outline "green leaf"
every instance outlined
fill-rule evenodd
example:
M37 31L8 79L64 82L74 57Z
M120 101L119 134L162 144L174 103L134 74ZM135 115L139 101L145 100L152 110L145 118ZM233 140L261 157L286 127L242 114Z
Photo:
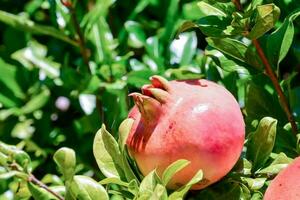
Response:
M53 157L53 158L63 175L66 181L68 181L72 180L72 179L75 174L76 160L76 156L74 150L64 147L56 151Z
M35 200L49 200L54 199L56 200L57 198L50 193L46 191L46 190L35 185L29 182L28 183L28 188L30 192Z
M8 95L12 95L10 90L4 89L3 88L0 94L0 102L3 106L14 109L14 107L18 106L18 102L19 104L20 102L17 98L13 99L8 97L8 96L4 94L4 90L5 90L9 93L11 93ZM1 112L0 110L2 116L1 119L5 119L13 113L11 109L10 109L6 111L1 110Z
M96 1L95 5L93 5L92 9L86 14L81 22L80 26L83 27L85 27L85 29L89 29L100 19L98 18L106 17L106 16L108 13L109 9L115 2L115 0L99 0L101 1Z
M81 93L79 96L79 103L81 107L81 108L84 112L87 115L91 115L94 111L96 108L96 96L92 94L87 94Z
M6 161L7 158L7 161L14 162L14 161L22 167L24 168L25 172L30 172L31 170L31 159L29 155L25 152L12 145L8 145L0 141L0 153L4 154L4 156L2 156L2 160L4 157Z
M137 196L139 191L139 185L137 181L135 180L131 180L129 183L128 187L128 191L132 193L133 195Z
M160 71L164 69L164 57L161 56L163 48L161 43L159 42L159 38L156 36L152 36L154 37L150 37L146 40L146 44L145 47L146 51L150 58L155 62L156 66L155 66L151 63L154 66L150 66L153 71Z
M226 3L230 2L232 0L216 0L217 2Z
M153 192L153 193L149 199L150 200L166 200L168 199L167 192L166 188L162 185L161 184L157 184Z
M7 12L0 10L0 21L6 24L22 31L29 32L33 34L45 35L50 36L68 43L74 46L78 46L77 42L74 41L66 36L65 34L58 30L54 28L49 26L39 25L32 21L23 17L11 14Z
M130 159L127 152L127 148L125 148L122 152L122 160L123 168L122 168L124 172L125 176L127 180L127 181L131 181L134 180L138 183L139 183L139 179L136 176L134 172L129 163L128 159Z
M278 19L280 14L280 10L276 5L272 3L273 4L268 4L257 6L256 11L256 15L255 24L251 30L248 36L251 39L256 39L260 37L266 33L268 31L273 28L275 24Z
M175 64L176 63L182 66L190 64L192 60L196 53L197 47L197 40L196 33L194 32L187 32L179 35L179 38L173 41L170 46L170 50L171 56L170 60L171 64Z
M104 175L108 178L113 177L121 178L123 175L121 155L118 144L115 140L113 136L107 131L104 124L103 124L101 128L96 134L95 138L94 139L93 150L94 156L98 165L99 168Z
M86 176L75 175L69 187L71 195L76 199L81 200L108 200L109 198L107 193L104 187L91 178Z
M131 72L134 71L141 71L147 69L147 66L143 63L137 59L135 58L131 58L129 61L130 69L131 67Z
M183 3L182 10L182 14L184 19L191 20L196 20L204 16L201 14L203 13L199 12L199 8L198 3L197 1L191 1L193 2L188 2L184 4Z
M291 129L291 126L289 122L287 122L284 126L282 125L278 126L276 136L275 146L274 147L273 152L283 152L290 157L294 157L298 156L297 151L295 147L296 142L297 144L297 139ZM278 123L280 122L278 119Z
M22 181L21 181L17 183L15 183L15 191L16 191L14 195L14 198L17 199L29 199L33 196L32 195L28 187L28 182L24 180ZM18 188L17 192L16 189L16 188Z
M149 69L143 69L145 70L133 71L135 70L130 71L127 75L127 82L128 84L133 86L137 88L141 88L144 85L149 83L149 77L150 77L156 73Z
M294 112L294 116L295 115L297 120L300 120L300 100L299 102L300 96L300 87L295 87L293 88L289 88L289 98L290 104L289 102L292 111Z
M266 178L253 178L245 177L241 177L241 179L244 183L248 185L249 189L253 190L257 190L261 189L264 185L266 180L268 179Z
M88 26L85 30L85 33L87 40L91 42L94 46L95 52L95 61L98 63L103 63L111 65L113 60L114 60L117 55L115 51L116 46L117 47L118 43L114 39L109 26L107 22L103 16L99 17L101 18L97 18L96 22L91 24L91 25L90 29Z
M133 10L128 18L128 20L134 20L138 14L144 10L147 6L153 2L153 0L140 0L142 1L138 1L135 6ZM126 36L126 32L125 28L126 27L122 28L120 32L118 37L120 42L120 43L124 43L123 42Z
M122 122L123 119L127 117L128 113L128 89L125 81L117 81L117 82L110 84L106 84L106 89L103 93L101 97L103 108L107 126L110 127L110 128L113 133L117 133L118 129L118 125Z
M238 71L239 74L243 76L247 76L250 72L244 67L239 63L234 60L227 57L221 52L220 51L210 47L209 45L205 50L205 55L211 58L217 66L221 68L225 73L229 73Z
M239 199L247 200L251 198L251 192L247 186L241 183L240 184L240 197Z
M129 157L127 151L126 144L126 140L127 138L134 121L133 119L129 118L128 118L124 120L119 127L119 141L118 141L122 156L122 164L123 168L122 168L126 177L127 181L135 180L138 182L139 182L138 178L137 178L132 170L128 161Z
M167 45L165 44L169 45L169 41L171 41L176 33L177 29L177 23L179 19L179 15L178 15L180 7L180 0L171 0L169 1L164 20L164 26L159 38L160 42L161 42L162 46ZM164 48L163 46L162 48Z
M3 181L11 178L15 176L18 172L15 171L3 172L1 170L0 175L0 180ZM2 153L0 153L0 165L3 166L7 165L7 160L3 160Z
M239 12L234 12L232 15L232 19L230 25L231 26L226 27L226 28L225 32L229 35L244 35L248 32L246 31L250 23L250 18L248 14L243 14Z
M262 200L263 198L263 194L260 192L256 192L251 196L251 200Z
M276 93L273 88L271 81L266 75L262 74L256 76L252 76L251 80L247 83L245 95L245 108L247 113L247 117L252 120L256 119L260 119L265 116L269 116L278 119L280 124L284 124L286 120L286 117L281 107ZM279 109L273 109L277 107ZM265 100L268 99L268 101Z
M32 170L31 163L31 159L27 153L23 151L19 150L15 151L14 151L13 155L13 159L22 167L24 168L25 172L30 172Z
M198 4L198 8L199 7L201 12L202 12L204 16L210 16L212 15L217 16L226 17L227 15L224 11L218 8L211 4L204 1L200 1Z
M276 175L277 174L283 169L287 167L293 160L294 159L288 158L283 152L279 153L271 164L265 168L262 169L256 172L256 174L264 174L268 176Z
M171 79L172 80L176 79L177 80L181 80L196 79L200 79L205 77L204 75L200 73L199 69L197 69L193 67L184 66L179 68L173 69L171 68L165 71L165 76Z
M66 193L66 189L64 185L56 185L54 186L50 186L49 188L54 192L61 195L61 196L65 196L65 199L67 199L65 193Z
M155 171L156 170L152 170L147 176L145 176L140 185L139 190L139 194L144 198L149 199L153 193L157 184L158 184L159 179Z
M258 54L257 51L256 47L255 47L252 42L248 47L246 52L245 55L245 62L251 66L252 67L260 71L260 72L264 70L264 64L263 64L261 59Z
M253 171L255 171L260 168L262 167L269 157L273 149L275 141L276 133L277 120L270 117L264 117L260 122L257 127L256 131L251 134L247 144L247 158L252 161L253 167Z
M231 3L220 3L213 1L200 1L198 4L199 8L200 8L199 12L200 18L196 23L197 25L200 29L206 36L215 37L225 36L228 35L228 31L225 30L230 26L232 20L231 17L232 14L235 9L233 4Z
M227 178L223 180L204 189L199 191L199 195L197 197L199 196L199 199L216 200L242 200L247 200L250 198L242 198L247 194L247 190L243 191L241 184L241 183L236 181L229 178ZM248 189L249 193L251 192Z
M7 63L2 59L0 57L0 68L1 74L0 78L1 86L1 93L3 93L4 88L7 88L12 94L12 96L8 96L9 98L13 100L16 98L21 98L21 99L25 98L25 95L23 91L22 92L22 88L18 82L17 78L17 74L18 70L16 66L11 65ZM5 105L6 105L4 102L2 103ZM1 99L0 101L1 103Z
M116 177L109 177L111 178L106 178L100 181L99 184L103 185L112 184L116 184L121 186L128 187L129 185L129 183L123 181Z
M132 118L128 118L126 119L120 124L119 129L119 140L118 142L121 149L123 151L126 144L126 141L131 129L134 122L134 120Z
M296 135L297 141L296 146L296 150L298 153L299 155L300 151L300 134L298 134Z
M22 114L27 114L32 113L32 112L41 108L47 103L50 97L50 91L47 89L43 89L40 93L35 96L32 97L20 110Z
M241 42L237 40L228 38L223 38L207 37L206 40L210 46L211 46L217 49L223 53L232 57L240 61L245 62L245 55L247 48L247 46Z
M175 38L178 38L179 34L184 32L190 29L194 28L198 28L198 25L195 23L191 21L185 21L180 27L178 30Z
M131 47L135 48L139 48L143 47L146 41L146 36L141 25L138 23L134 21L127 21L125 24L125 29L127 30L128 34L128 45Z
M226 30L230 23L230 20L226 18L218 16L205 16L207 17L200 18L196 23L199 28L204 35L211 37L223 37L227 35Z
M250 82L247 87L246 92L246 94L245 105L248 116L254 119L260 119L261 117L270 115L274 117L274 115L271 115L273 106L274 106L273 101L272 95L262 87L261 88L261 84L259 85L255 84L254 82ZM269 99L269 102L266 102L265 99Z
M25 121L17 123L13 129L11 133L11 136L16 138L23 139L29 139L32 135L34 133L35 129L32 125L33 124L33 120L30 119Z
M31 41L28 43L28 47L21 49L17 51L12 54L12 58L18 61L23 64L24 67L30 69L35 68L39 68L41 72L45 73L48 77L52 79L57 78L60 76L60 64L56 62L54 62L51 58L47 58L47 47L35 41Z
M63 5L63 1L57 0L55 0L51 2L50 12L52 11L51 16L50 14L51 18L56 18L55 19L55 23L56 22L59 28L62 29L69 28L71 20L72 20L72 16L70 14L69 10ZM42 5L42 2L41 3ZM53 19L52 20L54 21Z
M242 174L246 176L248 176L252 174L251 172L252 166L251 162L246 159L247 158L242 158L241 160L240 158L234 167L233 170L234 171L238 173Z
M184 197L189 190L193 185L197 183L203 179L203 171L201 170L199 170L189 182L185 185L180 188L174 192L169 196L168 200L179 200L184 199Z
M63 181L62 180L58 175L51 174L47 174L41 179L41 183L42 182L46 184L61 185L63 185Z
M174 175L178 172L184 168L191 163L190 162L190 161L182 159L180 160L178 160L174 162L166 168L162 175L162 182L164 186L166 186Z
M287 17L285 19L283 23L279 28L270 35L268 36L267 41L267 49L268 57L270 61L274 66L278 66L279 64L287 54L292 44L294 35L294 27L293 22L300 14L300 9L298 9L295 11Z
M258 7L256 6L262 5L264 1L262 0L252 0L250 4L248 9L251 9L252 11L256 9Z

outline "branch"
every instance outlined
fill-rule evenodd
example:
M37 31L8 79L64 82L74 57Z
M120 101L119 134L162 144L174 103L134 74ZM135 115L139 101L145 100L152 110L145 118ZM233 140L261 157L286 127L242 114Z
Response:
M292 131L295 135L298 134L298 131L296 123L294 117L291 112L289 106L288 102L278 81L278 79L272 68L259 43L258 40L254 39L252 41L257 51L259 56L263 63L265 67L266 73L268 75L272 82L279 97L279 100L287 117L289 122L290 122L292 129ZM237 9L237 10L242 11L242 7L240 1L241 0L232 0L232 1Z
M242 6L240 2L240 0L232 0L233 4L234 4L238 11L242 11L243 10Z
M89 65L89 61L88 50L86 47L85 39L80 27L79 20L78 22L77 16L75 10L75 8L72 3L68 0L61 0L61 3L68 8L71 14L71 18L73 23L73 25L77 34L79 38L78 42L79 44L80 50L81 56L82 54L83 61L87 68L89 73L91 73L90 67Z
M270 64L269 64L268 60L265 55L258 41L259 40L253 39L252 41L254 45L257 50L258 54L262 61L265 67L266 72L267 74L270 78L272 82L279 97L280 102L282 107L283 107L284 111L285 112L289 122L290 122L292 129L293 133L296 134L298 133L297 126L294 117L291 112L286 98L280 85L278 81L278 79L276 75L272 69Z
M52 190L46 185L37 179L37 177L36 179L34 175L30 174L28 178L28 182L30 182L40 187L41 188L45 189L45 190L53 195L60 200L64 200L64 198Z
M24 172L23 170L24 170L20 165L15 162L14 162L5 167L9 172L11 170L17 172L16 177L17 177L24 180L28 182L30 182L36 185L41 188L45 189L45 190L53 195L60 200L64 200L64 198L52 190L46 185L37 179L33 174Z

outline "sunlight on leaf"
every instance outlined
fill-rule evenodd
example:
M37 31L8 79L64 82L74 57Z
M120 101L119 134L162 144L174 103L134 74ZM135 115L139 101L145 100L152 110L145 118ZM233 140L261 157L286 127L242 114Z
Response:
M247 146L247 158L252 161L253 166L253 170L256 170L262 167L265 163L269 157L272 150L274 146L275 141L276 133L277 120L270 117L264 117L260 122L255 132L253 132L250 136Z

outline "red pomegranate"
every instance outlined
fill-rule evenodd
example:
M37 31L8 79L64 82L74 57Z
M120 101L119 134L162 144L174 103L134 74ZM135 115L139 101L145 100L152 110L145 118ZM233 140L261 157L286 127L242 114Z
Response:
M273 180L267 189L266 194L265 192L264 200L299 200L300 198L300 157L297 157L292 163L288 165L288 167L282 170Z
M245 132L243 117L238 104L232 94L223 87L210 81L203 79L199 80L169 81L159 76L154 76L150 79L152 84L143 86L142 93L134 93L130 95L134 98L135 105L129 114L129 118L135 119L126 142L130 154L135 160L142 174L146 175L155 168L160 176L167 166L179 159L185 159L191 162L187 167L177 173L168 184L168 188L173 189L177 188L185 184L195 175L198 170L202 169L204 174L204 179L200 182L192 187L192 189L201 189L217 181L227 174L232 168L240 156L244 142Z

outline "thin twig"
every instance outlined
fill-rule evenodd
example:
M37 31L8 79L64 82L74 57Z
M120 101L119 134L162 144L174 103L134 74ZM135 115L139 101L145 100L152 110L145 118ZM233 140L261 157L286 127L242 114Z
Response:
M85 42L85 39L83 35L77 18L74 7L71 7L70 10L73 23L76 31L79 37L79 39L80 51L83 58L84 63L87 67L88 68L88 72L91 73L91 71L89 65L88 53Z
M233 4L234 4L238 11L242 11L243 9L241 4L239 0L232 0Z
M53 195L60 200L64 200L64 198L52 190L46 185L40 181L36 178L35 177L34 175L30 174L29 179L28 177L28 182L30 182L40 187L41 188L45 189L45 190Z
M291 112L290 109L288 102L279 83L278 79L271 66L263 50L258 41L259 40L253 39L252 42L254 45L257 51L259 56L263 63L265 67L266 74L268 75L272 82L279 97L279 100L288 119L291 125L292 131L294 134L298 134L298 130L294 117ZM232 1L235 5L237 9L237 10L242 11L242 7L240 1L241 0L232 0Z
M67 0L61 0L62 4L66 6L70 11L73 24L74 27L77 34L79 38L79 42L80 52L82 56L84 63L87 67L89 73L91 74L91 70L89 64L88 54L88 50L86 47L85 39L80 27L80 25L77 18L74 5L69 1ZM100 117L102 123L104 119L103 113L102 102L99 100L97 100L96 104ZM111 68L110 66L110 77L112 77L112 73Z
M14 162L12 163L5 168L9 171L11 170L17 172L16 177L20 178L21 179L25 180L34 184L40 187L41 188L45 189L46 191L50 193L56 197L60 200L64 200L64 198L52 190L46 185L37 179L33 174L24 172L24 169L18 164Z
M283 108L291 125L293 133L296 134L298 133L297 126L294 117L291 112L286 98L280 85L278 81L278 79L267 59L258 41L259 40L253 39L252 41L254 45L255 46L259 56L264 64L267 75L269 76L272 82L279 97L279 98L281 105Z
M74 5L68 0L61 0L62 4L66 6L69 10L71 15L71 20L72 18L73 25L77 34L79 38L78 41L80 49L80 52L82 56L84 64L85 64L89 73L91 73L90 67L89 65L89 61L88 50L86 47L85 39L80 27L79 21L78 21Z

